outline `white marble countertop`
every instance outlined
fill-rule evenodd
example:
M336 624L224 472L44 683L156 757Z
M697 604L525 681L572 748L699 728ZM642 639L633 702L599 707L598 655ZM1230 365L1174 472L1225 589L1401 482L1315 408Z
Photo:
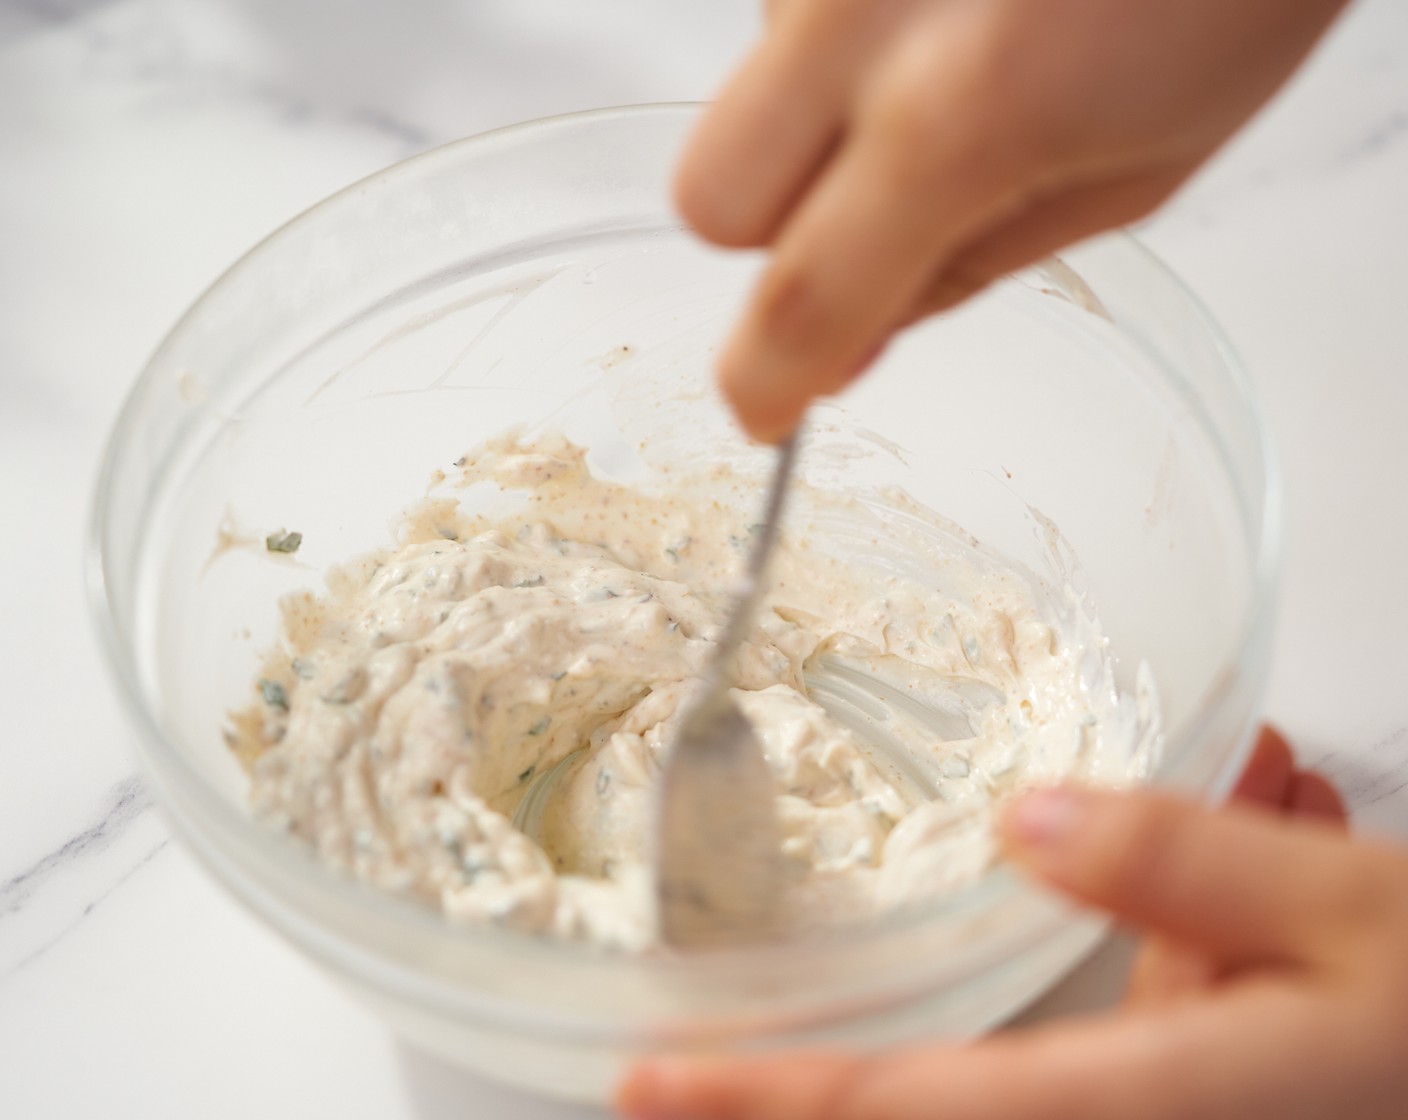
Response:
M35 1117L572 1117L586 1112L532 1102L479 1082L394 1043L377 1021L224 895L175 844L134 777L129 738L89 629L80 574L86 509L102 442L129 384L168 325L218 272L274 226L345 184L414 152L497 125L590 106L707 97L756 30L752 0L436 0L402 5L379 0L0 0L0 632L5 636L0 692L7 718L0 774L0 1117ZM1252 369L1282 449L1288 494L1288 558L1269 712L1345 790L1361 825L1408 839L1408 536L1403 481L1408 478L1408 7L1399 0L1360 0L1294 85L1143 234L1210 304ZM1116 950L1081 970L1043 1010L1098 1002L1119 979Z

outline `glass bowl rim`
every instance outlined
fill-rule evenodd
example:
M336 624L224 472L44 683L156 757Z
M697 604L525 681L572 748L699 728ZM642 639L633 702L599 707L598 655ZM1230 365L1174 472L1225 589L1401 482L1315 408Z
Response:
M387 186L431 164L481 152L504 140L539 142L557 130L627 118L671 115L695 118L705 103L663 102L586 110L525 121L452 141L379 170L314 203L258 241L213 280L166 333L130 389L109 436L96 478L85 541L85 578L89 611L124 710L135 729L140 763L163 796L168 783L179 783L196 804L251 847L258 863L301 864L297 873L313 889L353 908L365 908L416 935L531 956L543 953L557 965L572 957L597 970L618 961L633 969L661 967L673 970L724 957L763 958L796 950L796 940L691 956L614 954L574 942L527 936L486 926L454 926L429 907L389 895L323 867L312 854L263 826L216 790L168 733L148 703L132 647L124 635L108 587L105 544L114 514L111 483L115 466L141 436L143 399L157 375L157 357L228 281L256 259L279 249L280 242L314 213L339 205L374 182ZM1231 655L1182 727L1165 743L1166 758L1186 751L1224 702L1232 680L1227 670L1270 636L1279 581L1282 481L1265 416L1240 359L1200 299L1151 251L1126 230L1102 235L1142 258L1142 266L1174 285L1222 358L1223 370L1255 432L1264 482L1260 530L1251 552L1252 590L1244 622ZM839 925L803 942L860 945L878 936L986 908L1031 888L1021 876L1000 864L973 883L935 899L861 921ZM160 795L158 801L202 860L235 896L263 911L243 874L201 851L210 830ZM1250 748L1250 741L1235 746L1223 768L1223 785ZM370 951L351 946L335 927L312 923L356 957ZM424 974L401 967L406 982L423 982ZM1041 938L1045 929L1027 929L1022 944ZM378 965L398 969L393 961L377 956ZM1207 436L1222 445L1217 431L1204 431ZM1205 794L1222 794L1216 783ZM1149 784L1161 785L1157 771Z

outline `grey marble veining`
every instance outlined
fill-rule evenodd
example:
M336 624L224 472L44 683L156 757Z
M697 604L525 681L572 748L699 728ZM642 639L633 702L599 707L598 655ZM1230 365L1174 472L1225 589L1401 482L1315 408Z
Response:
M1408 831L1405 808L1408 791L1408 727L1402 727L1356 750L1341 748L1306 754L1306 762L1330 778L1353 809L1357 826L1402 839Z
M120 782L111 792L99 812L96 822L0 885L0 919L15 913L51 878L69 868L78 860L104 851L127 830L132 821L151 807L150 795L140 779L133 777Z
M124 779L108 791L89 824L0 885L0 991L10 976L45 954L166 846L168 839L164 825L155 820L150 793L136 776Z

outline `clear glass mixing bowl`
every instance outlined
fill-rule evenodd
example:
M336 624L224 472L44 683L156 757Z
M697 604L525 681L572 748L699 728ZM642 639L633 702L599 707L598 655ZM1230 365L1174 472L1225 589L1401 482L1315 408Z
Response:
M189 847L235 895L422 1045L492 1076L566 1098L601 1099L625 1060L647 1049L684 1046L875 1045L925 1034L974 1032L999 1020L1046 988L1095 943L1101 927L1001 868L943 901L795 944L679 959L643 959L442 922L435 914L328 873L304 850L249 818L244 775L221 740L225 711L244 702L261 653L275 640L278 596L320 583L327 566L389 542L389 524L425 490L428 476L483 439L517 423L563 426L605 470L746 453L709 388L711 355L750 286L760 258L706 249L682 229L667 200L670 169L697 108L660 105L545 120L452 144L359 182L280 229L222 276L170 332L136 385L112 436L97 490L89 573L101 637L137 731L138 753L153 791ZM1044 544L1033 510L1054 521L1075 553L1126 678L1147 661L1160 689L1167 740L1157 783L1220 797L1247 747L1266 670L1276 568L1277 491L1265 430L1233 355L1194 298L1134 240L1115 235L1003 283L962 310L909 331L850 393L816 411L818 451L803 457L810 482L832 488L897 484L996 548L1040 571ZM294 561L216 543L284 527L303 532Z

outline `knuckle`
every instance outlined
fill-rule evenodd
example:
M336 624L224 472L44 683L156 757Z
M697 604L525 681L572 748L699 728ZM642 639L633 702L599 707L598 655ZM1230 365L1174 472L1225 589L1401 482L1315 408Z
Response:
M816 22L847 31L854 27L856 18L865 14L875 5L873 0L800 0L799 5L803 2L808 13Z
M770 347L799 355L809 355L823 347L836 321L831 302L822 290L812 270L802 265L779 262L766 277L757 294L754 307L759 330Z
M1011 74L1021 68L1019 49L1000 29L987 26L965 32L960 46L946 44L941 52L931 43L902 43L864 97L861 112L866 127L874 133L892 181L923 188L944 173L1012 178L1045 157L1043 103L1016 92Z
M1103 827L1090 839L1090 881L1096 893L1105 898L1136 899L1146 894L1150 883L1169 883L1177 866L1180 833L1177 817L1161 803L1121 797L1108 803L1104 813Z
M852 56L856 43L867 39L885 5L874 0L776 0L775 11L769 14L769 32L783 49L802 53L814 63L821 60L833 68Z
M1080 76L1064 72L1065 54L1051 50L1046 22L1032 18L1026 4L1008 2L994 5L994 17L985 28L980 52L987 61L976 94L986 104L997 109L986 125L1006 147L1008 158L1030 167L1060 166L1075 156L1082 122L1088 127L1090 113L1077 111L1073 92Z
M939 143L950 126L944 119L942 100L926 73L914 66L907 66L890 72L871 91L863 114L887 160L887 171L890 176L904 180L924 180L933 173Z
M763 244L761 223L739 204L739 196L734 194L732 202L724 184L725 176L707 174L694 159L683 163L674 181L673 193L676 209L692 229L705 239L725 247L750 248Z

